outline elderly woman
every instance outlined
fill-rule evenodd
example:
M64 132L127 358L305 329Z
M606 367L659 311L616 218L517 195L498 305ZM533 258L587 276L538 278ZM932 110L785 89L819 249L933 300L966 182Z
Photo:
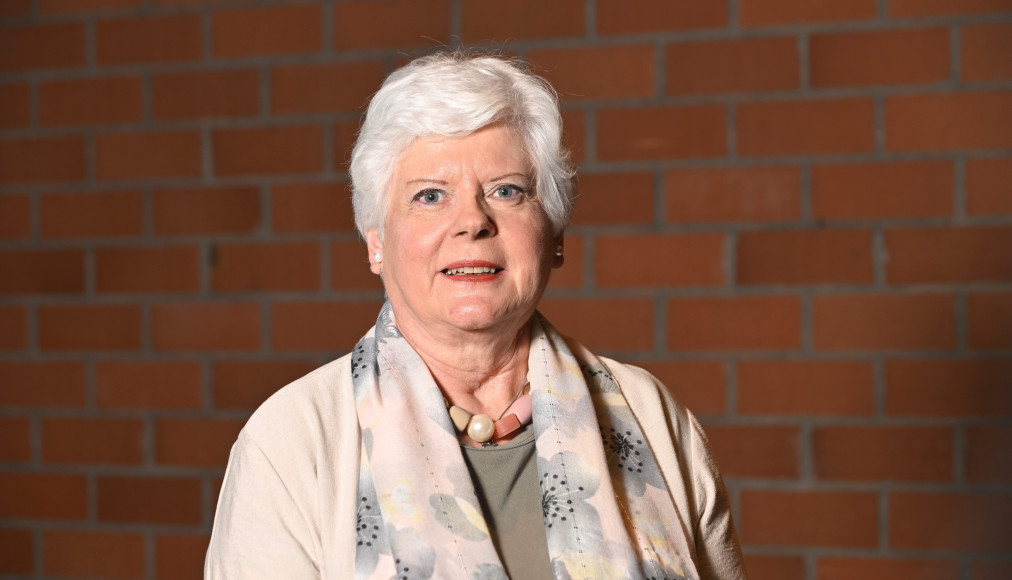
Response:
M496 57L441 54L418 59L391 75L371 101L351 161L356 222L367 242L371 271L382 276L388 300L373 327L350 353L280 390L253 415L234 444L220 497L204 572L208 578L459 578L463 579L628 578L736 579L745 577L725 491L697 421L648 372L596 356L556 330L536 310L552 270L564 264L563 232L571 217L573 172L561 144L561 120L553 90L517 63Z

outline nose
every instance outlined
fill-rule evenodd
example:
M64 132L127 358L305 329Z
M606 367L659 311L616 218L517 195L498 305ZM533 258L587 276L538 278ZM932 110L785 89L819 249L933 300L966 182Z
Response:
M456 236L468 236L474 239L494 236L497 231L491 210L485 200L483 192L479 192L473 196L462 196L459 202L454 215L455 225L454 230Z

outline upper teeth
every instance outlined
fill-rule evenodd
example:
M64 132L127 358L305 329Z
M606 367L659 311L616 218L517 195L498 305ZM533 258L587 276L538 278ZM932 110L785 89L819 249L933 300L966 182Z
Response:
M493 273L497 271L495 268L484 266L478 267L465 267L446 269L445 273L449 275L477 274L488 273Z

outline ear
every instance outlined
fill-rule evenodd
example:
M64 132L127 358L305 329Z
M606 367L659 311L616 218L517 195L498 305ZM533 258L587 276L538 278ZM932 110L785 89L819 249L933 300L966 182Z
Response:
M370 269L373 273L378 275L382 273L382 257L383 251L382 236L374 227L365 231L368 254L368 258L370 265ZM375 259L379 256L379 260Z
M553 255L552 268L555 269L562 267L565 261L564 250L564 238L563 234L559 234L554 240L552 251Z

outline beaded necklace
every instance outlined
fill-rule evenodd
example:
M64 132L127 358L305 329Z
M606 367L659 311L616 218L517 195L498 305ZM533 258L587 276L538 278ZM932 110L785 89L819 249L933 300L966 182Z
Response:
M516 431L530 420L532 413L531 397L527 389L530 381L526 379L509 405L503 411L495 421L485 414L473 414L458 406L452 405L444 398L451 419L458 433L466 433L468 437L486 447L498 446L498 442Z

